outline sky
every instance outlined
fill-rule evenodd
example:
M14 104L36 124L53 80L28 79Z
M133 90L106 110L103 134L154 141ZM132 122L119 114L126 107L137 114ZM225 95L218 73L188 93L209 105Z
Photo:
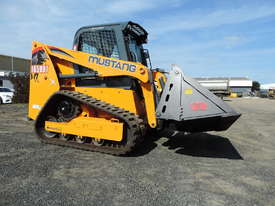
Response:
M31 41L36 40L47 44L65 48L71 48L74 35L77 29L83 26L124 21L133 21L143 26L149 32L149 41L144 47L149 49L152 63L154 68L162 68L168 71L171 69L171 64L176 64L181 67L185 74L194 77L247 77L262 84L275 82L275 0L192 0L140 0L136 1L130 0L0 0L0 54L9 55L26 58L31 58Z

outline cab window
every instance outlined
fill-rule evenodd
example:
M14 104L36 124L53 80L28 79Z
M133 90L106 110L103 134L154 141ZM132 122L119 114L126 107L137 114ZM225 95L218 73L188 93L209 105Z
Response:
M142 46L137 44L136 40L132 37L131 36L128 42L129 51L130 61L137 62L142 62L141 52Z
M112 58L119 59L120 57L116 38L115 33L113 30L97 30L93 31L89 31L81 33L80 38L80 42L79 50L87 53L99 55Z

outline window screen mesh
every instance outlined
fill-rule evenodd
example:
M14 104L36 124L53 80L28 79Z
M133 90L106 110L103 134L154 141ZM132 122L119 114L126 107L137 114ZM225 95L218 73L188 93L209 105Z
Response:
M102 30L100 31L91 31L83 32L80 36L80 49L81 51L93 54L119 59L119 55L117 42L115 34L116 33L112 30Z

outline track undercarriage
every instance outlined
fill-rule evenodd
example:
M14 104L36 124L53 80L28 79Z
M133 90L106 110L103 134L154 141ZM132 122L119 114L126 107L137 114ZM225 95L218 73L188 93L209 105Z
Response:
M123 155L130 152L142 141L145 129L145 126L142 119L138 117L138 116L123 109L99 100L78 92L65 90L62 90L55 93L49 100L37 118L35 125L35 130L39 139L44 143L53 144L63 146L73 147L79 149L94 151L116 155ZM106 113L113 118L116 118L119 122L123 123L123 135L121 141L114 141L98 138L93 138L92 133L90 137L84 136L53 132L45 129L45 122L51 122L66 123L71 121L75 118L80 115L82 111L81 106L84 106L96 111L100 111Z

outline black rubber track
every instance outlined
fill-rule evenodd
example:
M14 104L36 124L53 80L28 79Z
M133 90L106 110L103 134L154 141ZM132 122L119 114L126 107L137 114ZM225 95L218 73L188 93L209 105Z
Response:
M124 155L129 153L134 150L139 143L143 140L143 135L145 130L145 126L143 120L133 113L105 102L84 94L78 92L65 90L60 90L52 95L42 109L37 118L35 124L35 129L37 136L43 143L52 144L80 149L84 150L100 152L115 155ZM49 115L55 115L56 105L62 98L68 98L80 104L84 104L92 108L98 109L108 113L112 115L116 118L123 122L127 125L127 136L121 142L109 141L105 141L104 145L100 146L96 146L91 143L80 144L75 141L65 141L58 138L46 138L43 134L42 129L44 129L45 123L45 118Z

